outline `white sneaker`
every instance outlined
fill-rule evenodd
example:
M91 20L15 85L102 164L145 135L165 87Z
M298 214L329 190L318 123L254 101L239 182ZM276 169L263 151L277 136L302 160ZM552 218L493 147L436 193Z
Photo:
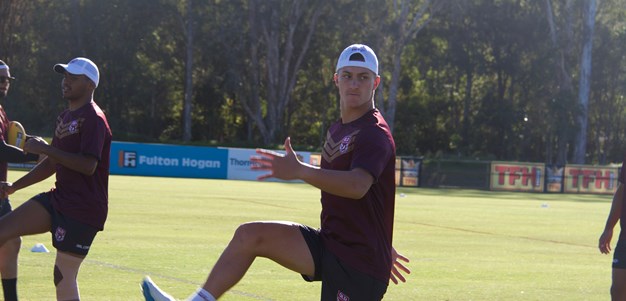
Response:
M164 292L152 281L150 277L146 276L143 280L141 286L144 297L146 301L177 301L173 297L168 294Z

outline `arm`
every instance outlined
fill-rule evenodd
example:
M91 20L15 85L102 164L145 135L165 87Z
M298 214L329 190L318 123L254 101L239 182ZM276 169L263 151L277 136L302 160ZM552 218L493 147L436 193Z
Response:
M53 162L49 158L45 158L30 171L25 175L13 183L4 182L1 187L2 191L2 194L10 195L16 191L34 184L42 181L53 175L55 172L55 167Z
M619 221L624 201L624 185L620 183L614 195L611 207L605 226L604 230L600 237L599 242L599 248L602 254L606 254L610 253L611 249L610 243L611 243L614 228L617 222Z
M299 161L291 146L289 136L285 141L284 146L287 154L283 155L271 151L259 149L257 152L261 157L252 157L251 161L258 164L252 166L252 170L268 170L269 173L261 176L257 179L261 180L272 177L284 180L289 180L300 179L328 193L343 197L354 199L360 199L365 195L371 186L374 180L372 176L365 170L358 168L348 171L328 170L319 168Z
M87 175L92 175L95 171L98 163L98 159L89 155L65 152L45 143L42 139L32 138L25 141L24 150L31 153L46 155L53 163L62 165L77 172ZM53 168L54 164L52 164Z
M0 161L14 163L19 163L33 161L38 161L38 155L30 153L25 153L20 149L14 146L8 144L4 141L0 141Z

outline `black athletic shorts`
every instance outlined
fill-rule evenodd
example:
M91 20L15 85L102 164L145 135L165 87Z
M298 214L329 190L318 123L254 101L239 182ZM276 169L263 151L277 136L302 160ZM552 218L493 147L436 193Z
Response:
M99 229L64 216L53 208L48 191L35 196L33 199L44 206L51 216L51 227L50 231L52 235L52 241L53 245L57 250L85 256L88 254L90 247Z
M620 234L620 237L614 250L613 262L612 266L613 268L622 269L626 269L626 239L623 239Z
M313 258L315 267L315 274L313 279L306 275L301 275L305 280L310 282L315 281L322 281L321 301L377 301L382 300L388 285L366 274L360 272L344 264L336 257L324 247L319 236L319 231L306 226L300 226L301 233L306 241Z
M1 217L11 212L12 211L12 207L8 198L1 200L0 201L0 217Z

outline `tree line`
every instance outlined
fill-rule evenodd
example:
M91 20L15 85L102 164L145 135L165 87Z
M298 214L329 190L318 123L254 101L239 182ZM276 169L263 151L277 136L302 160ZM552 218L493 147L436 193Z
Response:
M0 58L9 64L16 79L3 106L14 120L22 122L29 133L50 136L56 115L67 105L61 98L60 78L51 67L77 56L89 57L101 68L101 81L94 98L107 113L115 140L257 147L279 145L288 134L298 149L319 150L329 125L339 118L338 96L332 80L337 57L348 44L365 43L378 53L382 83L376 94L376 104L393 128L398 155L529 161L553 164L622 162L626 132L624 113L626 37L626 8L620 0L478 0L346 0L326 1L302 0L88 0L44 1L3 0L0 10Z

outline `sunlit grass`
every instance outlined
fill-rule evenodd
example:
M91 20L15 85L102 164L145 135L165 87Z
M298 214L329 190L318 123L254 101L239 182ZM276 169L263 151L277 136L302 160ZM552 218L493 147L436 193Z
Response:
M394 236L395 247L413 260L409 265L413 272L405 284L389 287L385 300L607 300L610 282L611 257L600 255L595 246L610 206L610 196L487 192L471 190L402 189L398 190ZM186 298L200 284L240 223L253 220L289 220L319 227L319 191L305 184L292 184L192 179L112 176L110 184L110 209L105 231L99 234L79 274L79 284L83 300L142 300L139 284L144 275L149 275L168 292L181 299ZM303 281L300 276L262 258L255 262L244 279L220 300L319 300L319 283L310 284ZM54 300L52 273L55 252L50 243L50 233L24 237L20 262L19 293L22 300ZM12 198L14 206L41 191L47 190L54 184L51 179L16 193ZM52 252L47 254L29 252L36 242L43 242ZM11 171L10 178L14 179L23 173Z

